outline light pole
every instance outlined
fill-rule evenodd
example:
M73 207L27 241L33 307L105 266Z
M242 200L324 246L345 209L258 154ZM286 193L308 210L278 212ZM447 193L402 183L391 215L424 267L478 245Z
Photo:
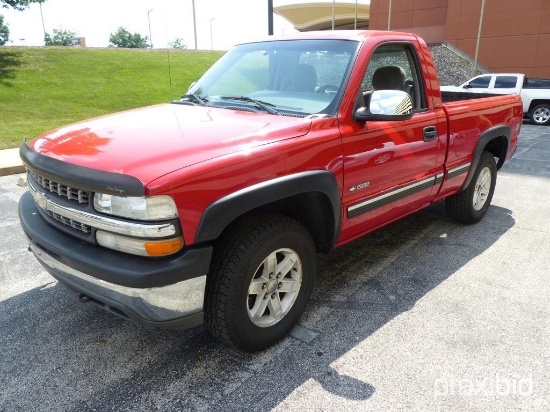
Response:
M332 30L334 30L335 26L335 0L333 0L332 5Z
M198 50L197 43L197 34L196 21L195 4L195 0L192 0L193 16L194 35L195 50Z
M268 35L271 36L274 34L273 23L273 0L268 0Z
M355 2L355 13L354 26L354 30L357 30L357 6L358 8L357 0Z
M213 52L213 35L212 24L213 20L217 19L215 17L211 19L210 20L210 28L211 44L211 49Z
M46 33L44 20L42 8L42 1L40 1L39 4L41 16L42 23L44 35L44 42L46 42Z
M391 22L392 6L392 0L389 0L389 4L388 19L388 29L386 30L390 31L391 26Z
M147 15L148 13L148 19L149 31L150 37L149 35L150 41L150 46L151 50L153 48L152 37L151 27L150 12L154 10L155 9L149 9Z
M478 30L476 45L474 61L473 63L471 76L474 77L477 68L477 64L479 48L481 32L483 20L484 10L485 0L482 0L481 7L479 23Z

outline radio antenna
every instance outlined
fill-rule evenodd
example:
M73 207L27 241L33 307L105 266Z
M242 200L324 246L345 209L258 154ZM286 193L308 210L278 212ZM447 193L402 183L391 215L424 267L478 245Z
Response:
M170 53L170 49L168 46L167 50L168 66L169 84L170 94L170 98L171 100L173 95L172 90L172 83L171 68Z
M166 4L164 9L165 19L165 28L166 32L167 50L168 71L169 81L169 90L170 94L169 99L170 100L173 98L172 85L171 66L170 53L170 45L168 41L168 28L167 19Z

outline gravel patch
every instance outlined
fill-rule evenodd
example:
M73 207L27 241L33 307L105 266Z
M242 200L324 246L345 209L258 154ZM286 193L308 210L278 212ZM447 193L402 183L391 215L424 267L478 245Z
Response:
M471 73L472 69L473 59L469 59L455 52L444 44L438 44L434 45L430 45L429 47L433 57L441 85L460 85L472 77L473 77ZM489 72L490 71L478 68L476 75Z

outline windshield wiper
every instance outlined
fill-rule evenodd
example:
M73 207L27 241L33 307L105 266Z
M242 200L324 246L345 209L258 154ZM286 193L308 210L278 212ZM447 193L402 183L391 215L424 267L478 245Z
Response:
M195 94L185 94L181 96L181 100L177 100L172 103L187 104L198 105L202 106L206 106L208 102L208 100L204 97L199 96Z
M275 105L274 104L262 101L245 96L220 96L221 99L234 100L254 103L257 106L270 114L277 115L280 113L271 107L275 107Z

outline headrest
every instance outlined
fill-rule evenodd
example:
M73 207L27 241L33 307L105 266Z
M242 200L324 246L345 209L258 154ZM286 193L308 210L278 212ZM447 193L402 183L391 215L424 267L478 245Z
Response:
M299 64L292 69L291 74L291 79L292 89L295 91L314 92L317 84L317 74L315 69L312 65L308 64Z
M401 67L397 66L384 66L377 69L374 73L372 80L372 85L375 90L403 90L404 85L406 77L405 71Z

